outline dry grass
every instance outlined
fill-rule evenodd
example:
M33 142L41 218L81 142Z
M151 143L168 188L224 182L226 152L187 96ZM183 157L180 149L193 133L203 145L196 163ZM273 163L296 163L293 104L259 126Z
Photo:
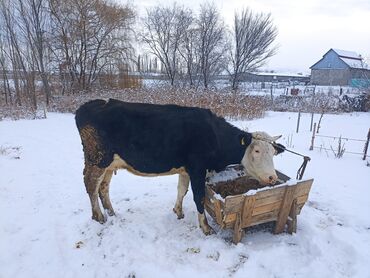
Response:
M267 107L268 99L262 97L250 96L223 91L200 90L161 87L155 88L126 89L114 90L98 90L90 92L83 92L61 96L54 96L47 110L50 112L74 113L80 105L90 100L99 98L104 99L114 98L124 101L157 104L173 104L205 108L209 109L219 116L226 117L230 119L251 119L263 117ZM19 107L11 106L0 106L0 118L10 118L14 119L27 118L43 118L44 110L44 105L40 103L38 111L31 109L26 106Z
M113 98L129 102L136 102L156 104L175 104L185 106L192 106L204 108L208 108L218 115L232 119L251 119L263 117L267 106L267 100L264 98L217 91L197 91L189 89L155 88L157 89L133 89L102 91L97 91L83 94L66 96L54 100L51 110L61 112L70 112L74 113L77 108L82 104L92 99L100 98L104 99Z

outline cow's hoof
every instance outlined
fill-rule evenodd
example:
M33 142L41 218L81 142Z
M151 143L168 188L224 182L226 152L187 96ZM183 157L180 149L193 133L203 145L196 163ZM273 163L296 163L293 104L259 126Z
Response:
M108 215L111 216L115 216L115 213L113 209L108 209L106 210Z
M183 219L184 217L184 216L183 212L175 208L173 208L173 212L176 214L178 219Z
M215 233L215 231L209 226L207 227L201 227L204 234L207 236Z
M103 214L93 214L92 219L100 223L100 224L104 224L106 221L106 220Z

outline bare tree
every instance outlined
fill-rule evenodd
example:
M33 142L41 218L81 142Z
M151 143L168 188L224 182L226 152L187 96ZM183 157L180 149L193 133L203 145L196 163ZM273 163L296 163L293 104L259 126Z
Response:
M47 37L46 37L49 20L47 0L18 0L18 5L20 13L20 17L23 34L26 39L30 51L27 57L29 60L29 65L32 65L32 71L35 72L35 69L39 73L42 81L46 104L49 105L51 94L49 83L45 56L47 45L46 43Z
M240 75L249 71L253 71L261 67L265 63L267 59L273 56L276 52L276 47L271 46L277 35L277 29L273 24L270 14L256 13L253 12L249 9L245 9L238 13L236 11L234 18L234 27L232 35L232 45L229 54L231 62L231 70L230 74L232 78L232 89L237 89L240 79Z
M1 71L0 77L3 81L2 87L5 101L5 104L12 104L12 96L10 88L10 82L8 76L8 70L7 63L8 59L7 58L7 53L5 49L2 30L0 30L0 73Z
M199 43L199 31L196 27L189 24L189 28L185 31L182 37L181 44L179 50L179 52L182 57L185 64L186 70L186 74L189 80L191 86L195 85L196 79L199 73L200 66L199 63L199 53L198 49Z
M11 66L11 72L16 94L16 103L21 106L22 102L22 96L24 91L25 98L32 106L35 110L37 107L37 102L34 88L34 84L30 84L35 81L32 77L33 74L30 62L31 61L27 59L29 54L29 46L24 36L19 8L16 2L4 0L0 2L1 6L1 14L3 25L3 30L7 43L7 48L6 50L8 59Z
M80 89L84 90L89 89L96 80L100 73L113 65L117 67L125 61L132 58L133 49L131 45L132 27L134 16L133 10L128 6L123 6L104 0L68 0L64 1L60 0L49 0L52 17L53 49L62 77L66 71L70 78L70 85L72 89Z
M147 10L146 16L143 20L144 29L141 38L148 46L152 54L156 56L163 65L167 76L170 80L172 86L178 73L179 60L180 58L179 52L180 42L182 36L188 28L189 22L191 22L191 11L183 7L177 6L175 3L172 7L166 7L158 6Z
M221 72L225 67L226 39L226 29L218 11L215 5L207 3L208 4L201 5L199 17L196 24L199 31L199 43L198 47L199 55L200 70L204 87L207 88L209 84L211 77Z

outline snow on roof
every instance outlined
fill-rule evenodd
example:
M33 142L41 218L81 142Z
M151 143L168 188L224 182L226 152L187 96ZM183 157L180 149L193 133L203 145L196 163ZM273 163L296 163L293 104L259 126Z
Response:
M360 55L355 52L351 51L342 50L338 49L333 49L339 56L343 56L347 58L360 59L362 59Z
M352 68L358 68L360 69L367 68L367 67L361 60L346 58L338 57L349 66Z
M333 51L337 53L340 59L348 65L349 67L354 68L363 69L367 69L368 67L363 61L362 56L356 53L357 52L343 50L337 49L333 49Z

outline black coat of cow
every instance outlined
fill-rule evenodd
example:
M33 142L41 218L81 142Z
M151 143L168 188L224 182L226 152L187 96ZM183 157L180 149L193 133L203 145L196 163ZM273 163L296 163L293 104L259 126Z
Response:
M115 155L119 155L127 164L140 173L153 174L167 173L174 169L184 168L190 178L193 193L198 212L202 214L204 210L203 199L205 195L205 182L206 170L220 171L228 165L240 163L247 147L252 139L252 135L229 124L224 119L213 114L210 110L198 108L173 105L158 105L135 103L129 103L112 99L108 101L100 100L94 100L84 104L76 111L76 123L81 135L84 149L86 167L96 167L102 170L111 164ZM85 127L95 131L84 138L82 134Z

